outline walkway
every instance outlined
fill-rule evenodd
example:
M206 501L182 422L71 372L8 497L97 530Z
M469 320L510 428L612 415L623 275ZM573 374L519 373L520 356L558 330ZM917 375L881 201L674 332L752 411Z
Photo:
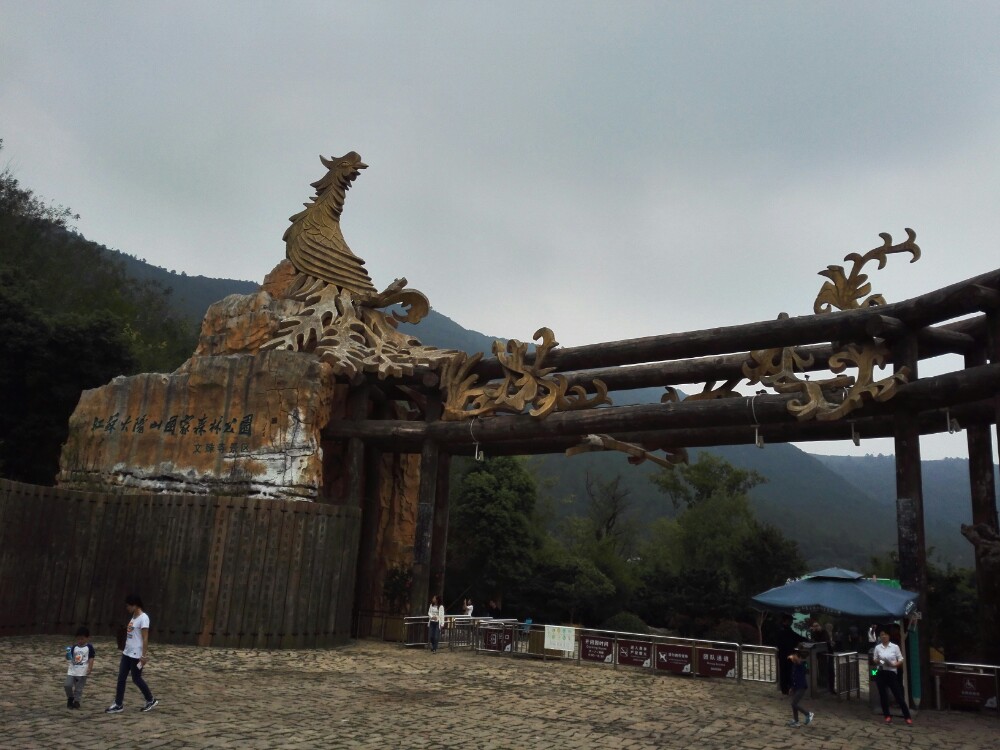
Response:
M260 652L157 645L155 635L147 679L161 703L152 713L138 713L142 698L129 682L125 714L105 715L102 710L112 702L118 659L110 639L96 639L98 657L79 712L65 709L63 648L71 639L47 636L0 639L0 747L7 748L294 748L468 748L580 750L594 748L776 749L841 750L864 748L996 748L1000 742L1000 720L994 715L928 711L917 716L914 727L886 726L863 705L826 698L814 703L815 724L795 730L784 726L790 715L786 701L772 686L668 677L635 671L456 652L435 654L367 640L337 650Z

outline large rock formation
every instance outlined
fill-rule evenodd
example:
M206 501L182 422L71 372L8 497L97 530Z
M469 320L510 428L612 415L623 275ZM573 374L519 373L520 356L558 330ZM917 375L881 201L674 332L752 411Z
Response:
M242 354L195 357L173 375L147 374L117 378L103 387L86 391L70 421L70 436L63 449L59 484L73 488L92 488L103 484L156 492L210 492L258 497L317 499L321 490L323 466L319 432L342 404L344 386L336 387L330 368L309 355L292 352L269 352L255 355Z

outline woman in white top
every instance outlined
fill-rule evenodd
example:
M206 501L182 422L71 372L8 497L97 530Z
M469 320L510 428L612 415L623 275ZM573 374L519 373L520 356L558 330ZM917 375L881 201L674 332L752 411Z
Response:
M428 612L429 624L429 639L432 653L437 651L440 638L440 633L445 621L445 609L437 595L433 595L431 601Z
M899 678L897 670L903 663L903 656L898 646L890 641L890 636L884 627L880 633L881 642L874 648L873 659L878 668L876 675L876 682L878 689L885 723L889 724L893 721L890 712L887 691L891 691L896 702L901 708L906 724L911 725L912 721Z

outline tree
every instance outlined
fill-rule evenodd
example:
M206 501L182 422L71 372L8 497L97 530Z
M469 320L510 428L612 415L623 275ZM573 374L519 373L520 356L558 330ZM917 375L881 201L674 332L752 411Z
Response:
M22 186L8 168L0 172L0 324L0 388L6 403L0 414L0 470L9 478L40 484L51 484L57 471L60 447L67 437L69 418L83 390L103 385L116 376L145 371L172 371L192 353L196 339L194 328L171 311L168 291L153 283L136 281L126 274L123 263L102 246L87 241L70 229L76 216L62 206L51 206Z
M587 622L594 622L592 612L605 610L607 601L616 595L615 584L586 557L571 552L550 537L539 550L530 576L524 580L510 598L511 610L534 618L552 622L578 622L578 617L585 615Z
M629 516L631 508L630 496L631 490L622 486L622 477L619 473L611 480L602 482L587 471L585 475L585 485L588 498L587 517L590 532L597 543L606 542L615 554L626 559L633 552L637 534L636 526Z
M754 519L743 540L731 553L729 561L737 592L741 599L747 601L753 596L771 588L781 585L790 579L799 577L805 572L806 566L796 542L788 538L776 527Z
M532 518L536 497L536 489L533 478L518 458L499 457L473 464L460 480L453 496L448 539L448 568L446 579L450 599L462 598L464 592L471 592L474 598L501 601L505 594L528 579L542 536Z
M721 457L702 451L694 464L678 464L651 476L651 480L670 498L675 509L690 508L716 494L723 494L731 496L746 495L755 487L766 482L767 478L755 471L737 468Z
M756 521L747 493L766 479L756 472L739 469L717 456L702 452L695 464L666 470L654 477L656 484L683 511L674 521L662 520L653 527L650 540L642 549L639 586L633 608L649 623L681 623L686 628L699 618L705 621L745 615L751 596L802 572L804 564L795 542L784 537L776 527Z

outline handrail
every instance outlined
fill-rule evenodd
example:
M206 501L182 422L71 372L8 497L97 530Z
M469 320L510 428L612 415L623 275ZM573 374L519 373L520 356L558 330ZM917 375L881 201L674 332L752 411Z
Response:
M934 680L936 705L939 709L945 705L972 708L998 710L998 698L1000 698L1000 665L931 661L931 667Z

